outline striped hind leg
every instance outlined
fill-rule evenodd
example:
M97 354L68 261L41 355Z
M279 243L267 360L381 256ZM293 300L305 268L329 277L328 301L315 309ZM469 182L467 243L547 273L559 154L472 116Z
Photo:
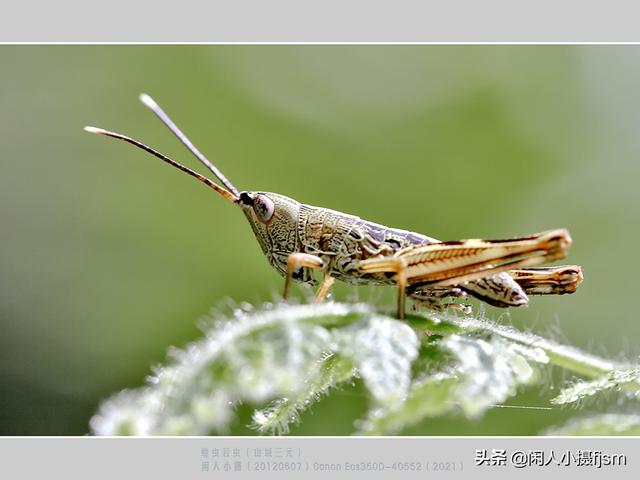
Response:
M543 267L531 268L508 271L509 275L520 285L527 294L532 295L558 295L574 293L583 279L583 275L580 266L572 265L562 265L564 266Z

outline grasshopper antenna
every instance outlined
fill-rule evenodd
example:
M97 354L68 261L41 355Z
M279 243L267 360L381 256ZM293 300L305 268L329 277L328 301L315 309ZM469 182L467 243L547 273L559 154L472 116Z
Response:
M209 179L189 168L175 161L161 153L142 143L130 137L114 132L91 126L87 126L83 129L89 132L114 138L127 142L151 154L169 164L190 175L215 190L232 203L237 203L239 196L235 193L230 192Z
M140 101L152 111L170 130L196 157L203 164L210 170L235 197L239 197L238 191L228 179L223 175L221 171L210 162L194 145L169 117L164 111L149 95L142 93L139 97Z

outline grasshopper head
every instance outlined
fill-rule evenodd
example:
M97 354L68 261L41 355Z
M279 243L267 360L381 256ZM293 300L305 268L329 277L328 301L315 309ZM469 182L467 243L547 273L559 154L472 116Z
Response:
M237 203L242 209L253 230L256 237L265 255L272 261L279 255L287 255L295 251L297 239L297 224L300 206L299 202L279 194L267 192L243 192L239 194Z

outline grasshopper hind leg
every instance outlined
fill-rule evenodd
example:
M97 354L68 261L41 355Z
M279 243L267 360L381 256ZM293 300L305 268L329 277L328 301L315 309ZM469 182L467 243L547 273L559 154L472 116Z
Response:
M560 295L574 293L583 279L581 267L574 265L564 265L549 267L536 267L514 270L466 283L460 286L444 287L440 288L416 285L409 287L407 294L419 305L438 310L446 308L453 308L467 312L468 305L453 303L440 303L444 297L456 297L463 298L467 294L490 305L501 308L516 307L528 304L528 295Z
M501 308L518 307L528 304L529 299L523 287L508 273L499 273L491 276L457 285L445 286L440 287L427 284L413 284L406 288L406 294L414 301L416 306L422 306L435 310L454 309L467 314L471 314L471 305L459 302L449 303L442 301L446 298L462 299L472 297L493 306Z
M505 308L522 306L528 304L528 298L522 287L507 273L500 273L485 278L446 287L432 287L428 285L412 285L408 294L420 305L439 310L446 308L451 308L459 310L465 313L470 313L472 307L468 304L454 303L441 303L441 299L448 297L464 298L470 296L495 307Z
M505 272L471 282L464 283L461 288L472 296L490 305L501 308L516 307L523 306L529 303L528 297L523 288L512 278L510 274Z
M528 236L501 240L486 240L472 239L468 240L432 243L408 247L395 252L390 258L382 256L364 259L358 263L357 268L361 274L394 273L399 288L398 303L398 318L404 318L404 302L405 288L409 285L420 285L426 287L450 288L459 286L472 295L488 303L503 307L525 305L528 301L528 297L520 285L506 272L518 269L525 269L562 258L571 244L571 238L565 229L556 229Z
M527 294L532 295L560 295L574 293L583 279L581 267L574 265L565 265L561 266L532 268L509 271L509 275L522 287Z

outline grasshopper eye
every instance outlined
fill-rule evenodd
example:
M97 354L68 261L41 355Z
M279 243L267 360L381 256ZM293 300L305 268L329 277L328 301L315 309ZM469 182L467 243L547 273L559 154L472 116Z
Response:
M274 213L275 207L273 201L266 196L261 194L257 194L253 200L253 209L258 219L263 223L268 223L271 219Z

